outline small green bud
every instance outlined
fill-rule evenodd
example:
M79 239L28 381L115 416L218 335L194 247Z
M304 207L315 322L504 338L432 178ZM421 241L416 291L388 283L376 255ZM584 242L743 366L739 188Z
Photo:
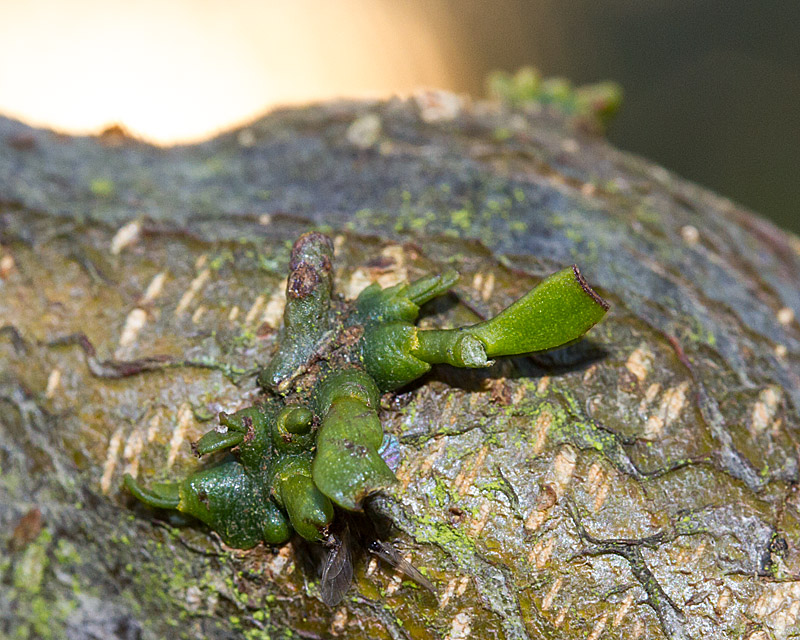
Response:
M314 442L314 436L311 432L313 414L309 408L299 405L290 405L281 410L276 417L272 437L273 444L278 451L298 453L311 448Z
M241 432L232 430L225 426L221 426L222 431L216 429L208 432L201 437L192 447L194 454L199 457L234 447L240 445L244 439L245 434Z
M250 470L254 470L260 467L263 454L269 450L271 440L270 435L277 410L277 406L275 402L259 404L240 410L233 414L221 413L219 417L221 428L227 428L230 432L242 434L242 439L239 445L239 456L242 464ZM200 441L194 446L199 449ZM207 433L201 440L207 436L214 438Z
M359 318L362 324L385 323L401 321L410 323L415 321L419 313L419 307L426 302L445 293L458 279L458 273L451 269L440 275L424 277L410 284L400 284L382 290L376 282L362 291L356 301L356 307Z
M594 117L602 127L606 127L616 115L621 106L623 98L622 88L616 82L602 82L580 87L576 90L576 100L579 113Z
M316 413L321 416L325 415L334 401L343 398L356 398L370 408L377 409L380 403L380 392L372 378L363 370L355 368L350 368L332 372L318 383L315 401Z

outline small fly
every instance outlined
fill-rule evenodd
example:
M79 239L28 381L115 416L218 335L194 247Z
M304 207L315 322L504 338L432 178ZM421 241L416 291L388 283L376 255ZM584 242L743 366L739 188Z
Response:
M346 522L339 530L330 532L323 544L324 554L321 569L320 594L323 602L327 605L333 607L341 601L351 585L353 576L353 562L355 541ZM372 538L362 546L370 553L435 595L437 591L434 585L417 569L401 556L400 552L391 544Z

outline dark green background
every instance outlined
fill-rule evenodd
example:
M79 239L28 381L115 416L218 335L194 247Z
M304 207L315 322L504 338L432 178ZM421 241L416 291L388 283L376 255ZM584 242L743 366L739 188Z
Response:
M480 95L486 73L495 68L511 70L530 63L547 75L564 75L579 83L613 78L625 88L623 107L608 136L615 145L647 157L766 215L782 226L800 233L800 33L800 2L760 0L492 0L415 0L438 26L451 49L448 53L458 70L455 89Z

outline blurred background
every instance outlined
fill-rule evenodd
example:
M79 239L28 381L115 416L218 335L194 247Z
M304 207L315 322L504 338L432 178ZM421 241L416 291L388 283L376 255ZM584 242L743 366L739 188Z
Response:
M0 114L70 133L95 133L118 122L132 133L160 145L196 141L249 120L274 106L342 96L370 96L409 92L420 86L439 87L478 96L485 95L485 80L490 71L533 65L545 76L565 76L577 84L609 79L621 83L625 93L621 111L607 134L615 145L642 155L756 210L788 229L800 232L800 5L797 0L377 0L68 0L0 0Z

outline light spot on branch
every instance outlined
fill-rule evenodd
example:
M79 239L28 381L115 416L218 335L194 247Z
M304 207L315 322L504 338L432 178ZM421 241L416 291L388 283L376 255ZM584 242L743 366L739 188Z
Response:
M484 445L478 452L468 472L465 473L463 467L457 476L454 482L454 487L458 493L462 496L469 492L486 458L488 451L488 446Z
M177 417L178 419L171 438L167 462L167 469L172 467L185 437L186 433L193 421L193 417L191 407L188 402L183 402L179 408Z
M565 490L571 481L574 471L577 459L577 450L567 444L561 448L553 463L553 470L554 488L559 499L563 496Z
M15 262L14 257L10 254L4 254L0 260L0 278L5 279L8 277L15 266Z
M280 574L284 569L291 559L292 555L292 547L290 543L280 548L280 551L272 559L269 563L270 572L271 572L273 576Z
M484 278L484 275L480 273L476 273L473 279L472 286L484 302L488 302L491 298L494 291L496 280L494 274L490 272Z
M756 402L753 407L751 416L750 427L751 434L755 436L759 435L767 429L774 418L781 399L781 392L778 388L770 386L761 391Z
M561 608L554 622L554 626L557 628L561 627L565 620L569 611L571 604L571 596L567 601Z
M536 566L536 568L540 570L545 568L551 557L555 544L555 538L550 538L547 540L539 540L533 547L528 556L528 561Z
M492 506L489 501L483 501L480 508L477 518L472 523L468 534L473 537L478 536L484 529L488 521Z
M609 616L609 612L604 612L597 621L593 627L592 631L587 638L587 640L598 640L600 636L605 628L606 623Z
M347 609L343 607L338 609L334 615L331 623L330 630L331 634L337 636L344 632L348 617Z
M622 623L632 606L634 599L634 595L633 590L629 590L628 594L616 613L612 621L612 628L617 628Z
M544 376L540 378L537 384L537 394L541 395L545 394L549 386L550 380L550 376Z
M344 294L347 299L353 300L368 286L373 282L366 269L359 267L352 274L344 289Z
M698 229L692 225L686 225L681 228L680 233L683 240L687 245L692 246L696 245L699 242L700 236Z
M541 607L542 611L546 611L550 609L556 597L560 591L563 585L563 578L559 576L554 582L543 600Z
M686 394L690 383L684 382L676 387L670 387L663 394L658 411L649 418L645 426L644 433L644 438L651 440L658 439L665 429L672 425L679 417L682 411L687 404Z
M114 354L117 359L124 359L130 348L136 341L147 320L147 313L144 309L138 308L134 308L127 316L120 337L118 347Z
M160 428L161 422L161 418L160 414L155 414L150 420L148 424L147 437L147 442L153 442L157 435Z
M286 284L285 282L280 285L277 290L272 293L267 304L261 321L267 323L270 327L275 328L279 326L283 316L286 302L285 291Z
M534 429L535 439L532 448L533 455L538 455L543 451L546 441L548 431L551 427L553 418L551 410L546 406L544 406L538 415L534 424Z
M414 99L419 109L421 119L425 122L429 124L452 121L458 116L464 106L464 100L459 96L451 92L435 89L422 89L413 94Z
M731 592L727 587L723 587L717 601L714 606L714 611L719 618L723 617L728 608L730 604L731 598Z
M176 308L175 313L176 316L185 312L192 302L195 297L206 283L210 277L211 273L209 269L203 269L191 282L188 288L182 296Z
M245 317L245 325L251 325L255 322L257 317L261 314L263 308L266 302L266 297L262 294L257 296L247 313Z
M631 353L626 362L626 369L642 384L652 369L653 359L654 357L652 351L646 346L640 346Z
M139 464L139 460L143 447L143 442L141 434L138 430L134 430L129 437L125 445L122 456L127 462L125 472L130 474L134 478L138 476Z
M110 439L106 458L103 469L103 474L101 480L101 489L103 493L107 495L110 489L122 439L122 429L118 428L114 433Z
M457 579L454 577L449 580L447 585L443 592L439 602L439 608L442 609L446 607L453 595L455 590Z
M57 368L53 368L48 377L45 394L46 398L51 399L53 398L57 390L60 385L61 379L61 371Z
M137 220L129 223L121 227L112 238L110 246L110 251L112 255L119 255L123 249L131 245L137 241L141 232L141 222Z
M793 322L795 318L795 314L793 310L789 308L785 307L777 311L776 317L779 323L784 326L788 326Z
M158 296L162 293L164 284L166 280L166 272L160 272L153 277L139 303L140 305L145 306L153 303Z
M596 512L601 508L610 490L610 478L599 463L594 463L590 469L587 477L588 489L589 494L594 496L593 510Z
M472 614L466 611L462 611L454 617L452 623L448 636L449 640L465 640L470 637Z

